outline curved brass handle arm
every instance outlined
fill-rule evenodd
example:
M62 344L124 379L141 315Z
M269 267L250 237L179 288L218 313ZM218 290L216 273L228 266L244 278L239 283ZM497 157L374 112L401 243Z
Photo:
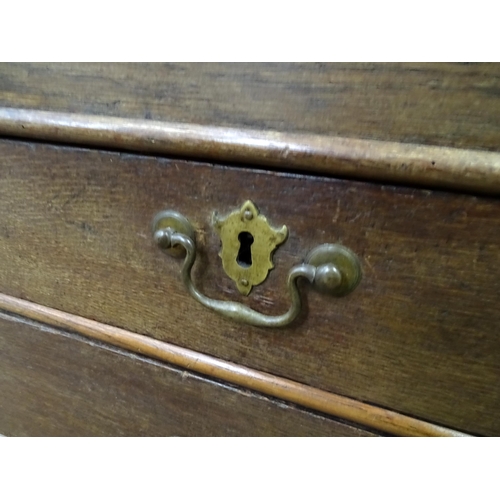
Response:
M348 249L339 245L322 245L313 250L308 256L305 263L295 266L290 270L287 283L292 305L286 313L276 316L269 316L258 312L240 303L218 300L207 297L196 288L191 277L191 271L196 258L196 246L194 240L194 232L188 222L179 214L174 213L175 217L167 220L173 224L162 228L154 228L154 238L157 244L164 250L177 257L182 256L181 247L186 252L181 272L181 279L192 297L205 306L228 318L254 326L267 327L282 327L291 323L300 313L302 303L297 284L298 279L302 277L307 279L318 291L339 296L350 292L357 284L361 276L357 257Z
M271 327L280 327L288 325L297 317L301 309L301 300L297 285L298 278L303 277L313 283L317 267L307 264L303 264L293 267L288 276L288 288L292 303L288 311L280 316L269 316L258 312L240 303L213 299L206 296L196 289L191 277L191 270L194 264L196 256L196 249L194 241L186 235L168 229L158 231L155 235L156 240L163 249L172 246L180 245L187 251L181 271L181 279L192 297L205 306L228 318L254 326Z

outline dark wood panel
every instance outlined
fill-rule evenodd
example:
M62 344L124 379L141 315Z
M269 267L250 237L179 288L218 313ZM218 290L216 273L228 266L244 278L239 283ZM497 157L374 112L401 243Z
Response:
M106 64L4 63L0 65L0 106L20 107L194 123L286 131L294 131L385 140L498 150L500 141L500 64L412 64L278 63L255 64L245 63Z
M146 358L136 356L121 350L90 342L78 336L9 317L0 313L0 432L5 435L24 436L164 436L368 436L372 433L265 398L255 393L227 386Z
M500 200L495 199L249 170L112 153L3 141L0 146L0 287L2 292L154 337L238 363L464 431L481 434L500 434L498 415L500 408L500 363L499 310ZM155 246L149 233L152 216L163 208L175 208L191 219L198 232L199 256L194 275L199 288L209 296L241 301L270 315L282 312L289 306L283 287L288 270L318 244L338 241L354 250L362 259L364 278L354 293L342 299L328 299L307 289L305 312L293 326L276 332L233 324L198 305L184 289L179 278L180 262L161 253ZM220 243L210 225L212 210L227 212L251 198L274 224L287 224L291 237L275 254L275 267L266 283L243 300L223 272L218 254Z

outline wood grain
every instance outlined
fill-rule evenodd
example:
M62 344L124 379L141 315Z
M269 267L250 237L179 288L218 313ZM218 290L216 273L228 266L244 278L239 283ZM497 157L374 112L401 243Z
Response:
M121 117L282 131L470 148L500 150L500 64L400 63L396 64L302 63L201 63L148 64L72 63L1 63L0 68L0 106L83 113Z
M253 392L235 388L168 365L88 341L78 336L0 314L0 433L11 436L315 436L369 436L373 433L266 398Z
M239 129L103 117L6 108L0 108L0 134L54 142L62 142L100 147L191 158L211 159L220 162L232 162L345 177L432 187L450 188L472 192L500 194L500 153L474 151L409 144L272 132L247 129Z
M7 141L0 142L0 292L147 335L212 356L472 434L499 434L500 339L498 335L500 282L498 278L500 247L500 200L296 175L254 171L199 163ZM354 293L339 300L321 296L304 286L305 310L295 325L277 332L242 326L223 319L190 299L179 278L180 262L161 253L151 240L150 223L156 212L167 207L180 211L196 226L199 251L193 279L207 296L239 301L270 315L285 311L289 305L284 289L287 272L317 244L339 242L355 251L362 261L363 279ZM213 209L226 214L247 199L252 199L274 225L286 224L291 232L288 241L275 253L275 268L265 283L243 299L223 271L218 254L220 243L209 223Z
M173 364L193 371L271 396L338 417L382 431L400 436L430 436L457 437L465 434L346 398L281 378L208 356L203 354L90 320L18 299L0 294L0 309L48 324L81 334L87 337Z

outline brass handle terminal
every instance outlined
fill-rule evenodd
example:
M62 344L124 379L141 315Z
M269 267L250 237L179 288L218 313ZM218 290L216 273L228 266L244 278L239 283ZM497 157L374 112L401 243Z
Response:
M307 279L317 291L334 296L342 296L351 292L358 284L361 278L361 270L357 256L347 248L337 244L327 244L318 246L310 252L303 263L293 267L288 274L287 284L292 304L286 313L276 316L269 316L256 311L240 303L213 299L206 296L196 289L191 277L191 271L196 258L196 247L193 228L187 219L177 212L171 211L165 211L158 213L153 222L153 237L160 248L171 255L177 257L185 256L181 272L181 279L191 296L206 307L215 311L223 316L239 322L261 327L282 327L288 325L299 315L301 308L301 299L297 284L297 280L302 277Z

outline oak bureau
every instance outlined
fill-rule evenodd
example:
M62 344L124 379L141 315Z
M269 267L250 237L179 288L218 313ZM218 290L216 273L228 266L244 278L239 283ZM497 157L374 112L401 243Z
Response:
M500 435L500 115L500 64L0 64L0 435L19 435L414 436Z

